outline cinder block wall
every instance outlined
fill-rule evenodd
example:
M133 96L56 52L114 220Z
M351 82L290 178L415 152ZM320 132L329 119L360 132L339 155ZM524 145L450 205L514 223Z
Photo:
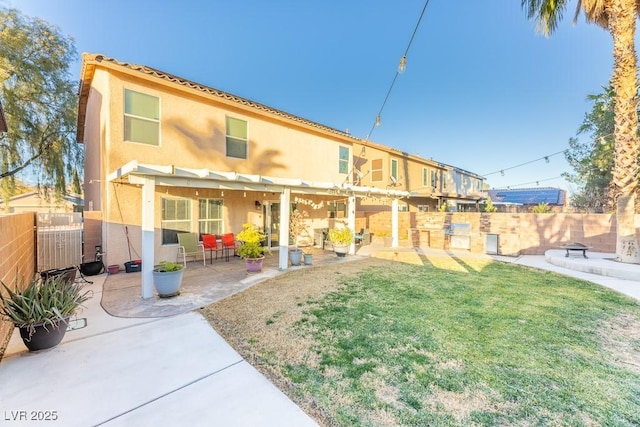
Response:
M614 214L566 214L562 213L548 214L518 213L455 213L429 212L419 213L399 212L399 237L410 239L414 245L420 245L442 249L448 249L448 241L445 231L451 223L467 223L471 225L470 240L472 252L484 252L485 234L498 234L499 254L515 256L526 254L544 254L546 250L556 248L568 242L579 242L593 247L594 251L614 253L616 248L616 220ZM391 235L391 212L386 212L366 213L364 218L359 218L358 225L362 228L369 228L374 236L384 234ZM640 240L640 215L636 215L637 235Z
M36 219L34 212L4 216L0 216L0 279L12 289L18 277L18 283L22 285L33 277L36 272ZM14 328L13 324L0 318L0 360L3 355Z

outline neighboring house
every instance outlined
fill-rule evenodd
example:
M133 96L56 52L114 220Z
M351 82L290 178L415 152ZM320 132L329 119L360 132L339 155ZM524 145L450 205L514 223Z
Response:
M7 132L8 130L8 128L1 101L0 104L0 132Z
M562 211L567 203L566 191L561 189L549 187L541 187L539 188L513 189L492 189L487 192L493 203L499 210L503 211L528 212L534 207L545 202L553 211Z
M8 206L0 199L0 214L32 212L41 213L69 213L81 211L83 202L81 197L74 195L67 195L58 200L54 197L48 197L36 191L13 196L9 200Z
M176 259L178 233L184 231L207 233L238 232L244 223L251 222L265 228L268 246L279 251L279 268L288 268L289 216L293 207L308 211L310 228L334 227L339 221L354 230L356 210L372 199L392 210L394 246L398 244L398 213L402 206L418 210L418 203L437 202L446 192L423 185L424 169L435 172L437 176L452 168L354 137L346 133L243 98L144 66L125 63L96 54L84 54L80 81L77 142L85 144L85 211L101 211L102 225L102 244L109 264L123 264L131 250L142 257L142 297L152 297L151 267L162 259Z
M401 211L436 211L440 205L446 202L450 210L457 210L457 203L467 203L477 208L477 203L486 196L482 192L483 178L476 174L448 165L367 141L360 140L354 144L354 159L354 184L403 190L410 192L410 197L402 200L400 206ZM366 212L390 209L381 199L366 197L359 200L358 210Z

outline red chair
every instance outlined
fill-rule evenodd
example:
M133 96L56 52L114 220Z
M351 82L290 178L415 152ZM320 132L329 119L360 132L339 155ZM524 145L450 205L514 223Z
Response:
M222 244L218 244L216 236L212 234L202 234L202 240L204 247L204 249L210 251L210 264L213 260L213 252L217 253L216 254L216 261L218 257L218 252L224 251Z
M237 256L236 249L237 248L234 234L232 233L226 233L221 235L222 245L223 248L226 252L227 261L229 261L229 254L230 250L233 250L234 256Z

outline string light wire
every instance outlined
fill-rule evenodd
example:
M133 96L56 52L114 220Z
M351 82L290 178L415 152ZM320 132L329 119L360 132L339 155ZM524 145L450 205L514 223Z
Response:
M485 177L495 174L500 173L504 177L504 172L510 170L526 165L540 161L545 160L548 164L550 158L559 154L563 154L567 151L566 149L561 151L548 155L543 156L539 158L529 161L513 166L507 168L503 168L496 171L479 175Z
M371 135L376 127L378 127L380 123L380 119L382 116L382 112L389 98L398 77L404 70L398 69L395 74L381 106L376 117L376 119L364 141L364 145L369 141ZM425 12L429 2L429 0L426 0L423 8L414 29L403 55L400 60L401 64L406 66L406 61L409 50L412 44Z

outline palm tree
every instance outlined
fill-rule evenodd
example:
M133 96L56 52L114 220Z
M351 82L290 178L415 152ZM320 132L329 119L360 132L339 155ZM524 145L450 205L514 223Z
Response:
M636 193L639 177L638 161L639 151L637 98L638 92L637 60L635 50L635 41L636 17L640 15L640 0L578 0L574 18L574 23L583 11L587 22L594 23L609 31L613 40L614 65L611 82L615 95L614 113L615 117L614 138L615 143L613 177L616 199L617 240L616 245L616 253L619 261L630 263L640 263L640 257L634 222ZM568 4L568 0L521 0L521 5L526 12L528 18L536 21L538 31L545 35L551 34L556 28Z

